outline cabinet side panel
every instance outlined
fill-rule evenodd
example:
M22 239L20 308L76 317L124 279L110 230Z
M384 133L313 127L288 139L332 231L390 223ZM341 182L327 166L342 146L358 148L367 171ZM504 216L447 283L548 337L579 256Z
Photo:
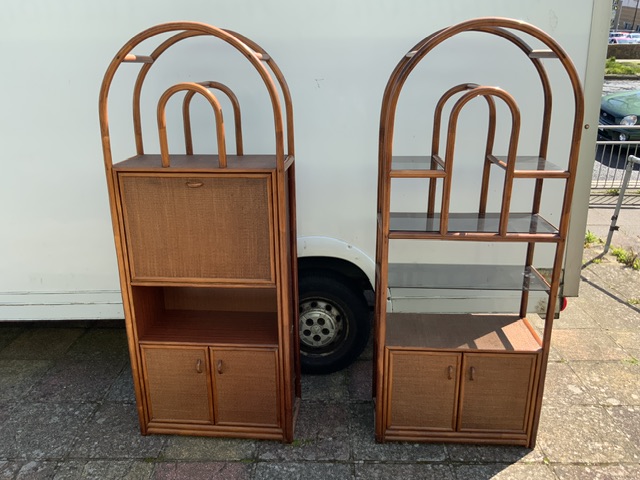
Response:
M188 279L273 281L270 213L267 176L243 177L221 176L203 176L199 177L135 175L120 174L127 241L133 280L158 279Z
M531 400L532 382L536 361L536 355L521 354L465 354L463 364L463 388L460 418L460 431L484 430L520 432L525 432Z
M149 420L155 421L213 423L209 379L209 375L206 348L172 348L142 347L144 368L149 402Z
M279 426L279 409L276 350L240 350L212 349L212 367L215 378L214 388L215 392L215 416L217 425L248 425Z
M456 400L460 355L456 354L397 352L390 350L390 398L388 428L400 427L417 428L425 428L452 431L455 427Z

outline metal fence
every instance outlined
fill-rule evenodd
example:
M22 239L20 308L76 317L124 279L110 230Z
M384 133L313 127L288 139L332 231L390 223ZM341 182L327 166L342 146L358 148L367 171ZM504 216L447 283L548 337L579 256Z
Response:
M615 137L615 130L620 130L620 126L600 125L598 140L596 145L595 160L592 177L590 200L590 206L613 206L617 204L619 195L625 176L625 168L629 155L640 156L640 140L626 141L616 141L605 138L610 136ZM622 206L640 206L640 165L634 165L623 196ZM640 129L640 125L631 127L625 127L625 131L629 132ZM609 130L614 131L609 134Z

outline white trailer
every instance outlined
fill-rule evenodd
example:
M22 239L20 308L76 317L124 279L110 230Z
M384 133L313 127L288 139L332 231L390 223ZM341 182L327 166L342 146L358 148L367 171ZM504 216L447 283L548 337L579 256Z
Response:
M153 0L94 2L71 0L60 2L6 0L0 16L0 53L4 66L0 86L0 131L3 173L0 177L1 232L0 244L0 321L115 319L123 317L97 114L98 92L105 69L121 45L138 32L158 23L191 19L236 31L258 42L273 56L287 79L294 102L297 178L298 244L302 323L325 323L323 334L308 335L301 329L303 361L307 371L325 372L344 367L363 350L369 335L369 295L375 274L375 227L379 114L384 86L397 61L422 38L439 29L470 18L488 16L510 17L532 23L553 36L573 58L585 90L586 112L564 275L563 296L577 296L611 7L611 0L540 0L529 2L460 0L444 2L369 0L309 2L290 0L249 1ZM531 71L525 67L520 52L495 44L495 58L475 58L471 45L493 39L471 35L447 48L447 55L434 55L437 74L416 75L416 86L435 100L452 84L505 77L511 79L506 87L527 110L541 110L540 92L530 90ZM153 129L155 101L165 79L182 81L181 66L199 61L194 82L223 75L244 81L245 90L236 92L246 106L261 101L252 82L234 60L213 62L196 38L188 60L178 55L155 68L150 93L142 98L144 131ZM489 292L456 293L431 291L389 306L390 310L411 309L415 301L434 310L468 310L482 302L482 311L510 309L510 297ZM113 85L110 105L114 158L124 158L134 152L131 119L130 77ZM397 154L427 154L431 118L417 105L401 105ZM428 252L427 262L468 265L502 262L502 251L457 244ZM459 127L457 151L462 159L484 142L486 112L469 110ZM193 105L195 149L206 153L215 151L209 110ZM469 154L469 163L456 161L463 172L460 189L469 193L451 205L452 211L476 200L478 190L477 159ZM268 151L274 139L257 135L244 138L246 153ZM554 98L553 125L571 121L562 105L572 99L562 93ZM175 152L182 148L178 109L168 113L173 129L170 145ZM246 131L259 132L269 117L244 117ZM540 121L524 119L521 138L522 149L530 148L526 132ZM421 185L405 193L407 202L424 193ZM564 145L551 143L550 151L562 156ZM250 107L245 111L268 111Z

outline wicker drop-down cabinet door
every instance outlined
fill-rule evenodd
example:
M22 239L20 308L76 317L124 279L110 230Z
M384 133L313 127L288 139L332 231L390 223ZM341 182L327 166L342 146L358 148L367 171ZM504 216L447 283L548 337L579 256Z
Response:
M145 434L177 434L271 439L292 442L300 395L300 380L295 203L295 169L291 96L283 75L271 57L259 45L242 35L196 22L177 22L158 25L136 35L117 53L105 75L100 95L100 117L104 154L131 361L141 432ZM193 75L208 71L205 64L196 63L195 72L181 71L185 82L168 85L150 112L143 111L142 87L157 58L176 44L207 35L232 47L224 52L250 62L269 97L272 110L264 132L253 132L276 140L273 152L245 154L240 109L255 100L253 89L236 89L214 80L191 81ZM107 112L107 95L117 70L125 64L139 69L133 88L133 126L136 151L133 156L113 164ZM196 96L212 108L217 153L197 154L193 152L191 102ZM167 131L167 111L167 103L181 97L185 153L170 153ZM160 153L145 153L142 131L144 114L157 117ZM230 103L235 144L235 153L228 154L222 108ZM225 62L219 60L210 71L219 73ZM150 55L139 55L131 50L150 48ZM156 76L154 86L164 81Z

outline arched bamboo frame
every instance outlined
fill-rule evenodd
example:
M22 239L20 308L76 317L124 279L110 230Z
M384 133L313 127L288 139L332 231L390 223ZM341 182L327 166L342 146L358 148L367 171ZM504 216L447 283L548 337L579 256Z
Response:
M182 91L187 91L183 105L186 105L188 115L188 107L191 97L197 93L205 97L212 107L215 115L216 133L218 152L218 163L220 168L227 168L225 134L222 109L217 99L205 86L195 83L185 82L172 86L163 93L159 100L157 110L157 118L162 164L165 168L170 167L170 162L166 126L166 106L169 99L176 93ZM189 134L187 137L187 124L188 116L184 116L185 140L191 140L190 124L189 127ZM187 152L188 155L193 153L191 147L191 152Z
M242 131L241 112L239 102L236 96L229 87L221 83L213 81L197 82L205 88L219 90L226 94L232 105L234 116L235 135L236 147L236 155L243 156L243 146ZM191 129L190 110L190 105L193 98L197 92L191 89L184 97L182 109L183 117L185 141L185 149L187 155L193 155L193 145Z

